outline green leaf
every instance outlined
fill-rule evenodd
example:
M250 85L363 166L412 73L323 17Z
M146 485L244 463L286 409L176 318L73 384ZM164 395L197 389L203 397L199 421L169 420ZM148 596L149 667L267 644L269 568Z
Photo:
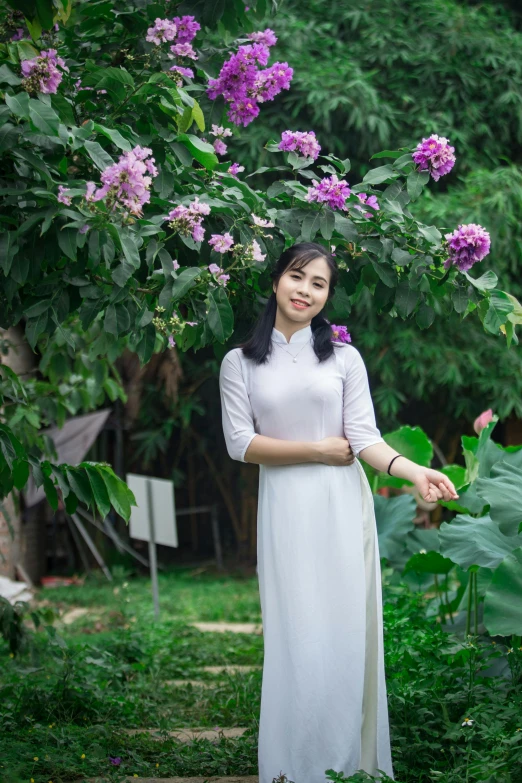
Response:
M71 228L64 228L64 229L57 231L58 244L60 248L67 257L76 262L77 254L77 244L78 230Z
M488 631L492 635L510 636L514 634L522 636L522 602L520 598L522 594L522 546L507 555L497 568L487 589L484 601L484 622Z
M503 291L492 290L489 300L489 306L483 321L484 328L489 332L496 335L499 331L500 326L505 323L509 314L513 312L514 306L507 295Z
M56 511L58 508L58 497L56 488L52 481L48 476L44 476L43 481L43 485L45 493L50 505Z
M16 245L16 237L15 232L6 232L0 235L0 267L3 271L6 277L9 275L13 259L19 249L18 245Z
M478 278L474 278L466 271L461 273L472 285L480 291L484 291L496 288L498 280L497 275L493 271L489 270Z
M199 104L197 101L194 101L194 105L192 108L192 116L198 127L201 132L204 132L205 128L205 122L203 113Z
M106 486L111 504L117 513L127 521L130 517L131 505L136 505L136 501L132 492L122 480L116 476L111 468L100 464L99 469Z
M363 183L368 184L380 184L383 182L397 178L398 175L389 164L384 166L378 167L367 172L363 178Z
M29 319L26 323L25 330L26 337L30 346L34 350L40 336L45 332L48 321L48 312L46 311L34 318Z
M29 96L27 92L21 92L13 95L6 93L5 96L5 102L14 115L23 119L29 119Z
M392 252L391 257L394 262L399 266L404 266L413 261L415 256L411 254L407 251L400 249L402 248L395 247Z
M373 155L370 160L382 158L391 158L395 159L400 157L403 153L399 151L384 150L380 152Z
M357 228L353 222L344 216L337 212L335 212L334 221L335 219L335 230L345 239L350 242L356 242L358 235Z
M34 99L30 99L29 104L29 114L32 124L43 133L50 136L58 136L59 120L58 116L51 106L39 100Z
M0 83L5 83L11 86L17 86L21 83L21 79L11 71L7 64L3 64L5 65L0 66Z
M136 348L136 352L140 360L141 366L145 365L152 357L155 345L156 337L156 329L150 322L144 329L140 340Z
M99 469L93 465L89 465L84 468L90 483L94 500L102 518L106 517L110 510L110 504L109 497L105 483Z
M478 477L475 482L477 494L490 506L489 514L495 523L497 523L501 532L508 536L516 536L522 521L522 469L503 461L498 461L491 468L490 476Z
M442 236L439 230L434 226L424 226L419 224L418 229L422 236L431 244L438 246L440 243Z
M333 211L329 209L326 209L320 220L320 231L323 238L327 240L331 239L335 225L335 216Z
M319 229L322 216L322 212L316 211L318 212L313 212L307 215L302 222L301 227L301 234L303 241L308 242L313 241L317 232Z
M123 252L127 261L133 269L139 269L140 265L140 257L135 236L132 231L126 228L120 228L118 232Z
M224 343L232 333L234 319L233 312L224 289L225 288L219 287L215 289L210 289L208 295L209 301L208 324L213 334L220 343Z
M441 553L466 570L473 565L489 568L496 568L511 551L522 545L522 536L506 536L500 531L498 526L491 518L489 514L479 517L473 517L467 514L459 514L449 523L444 521L439 528L439 537L441 548Z
M127 308L122 304L112 304L107 307L104 322L104 327L107 332L116 336L117 337L127 331L130 326L130 318Z
M132 147L131 143L121 135L119 131L115 129L111 129L97 123L94 123L93 127L96 132L100 133L110 139L115 146L124 151L130 151Z
M80 501L88 507L91 507L93 498L90 482L84 469L79 467L75 468L69 466L65 466L65 472L71 488Z
M185 145L195 159L200 163L208 170L213 170L219 162L212 145L191 134L181 134L177 136L176 141Z
M114 161L98 142L88 141L88 140L84 142L84 147L95 165L101 170L103 170L114 164Z
M421 302L418 312L416 314L416 322L421 329L426 329L430 327L434 320L435 316L435 312L433 308L425 302Z
M428 183L430 175L428 171L421 171L413 170L407 177L407 192L411 199L414 200L420 195L424 186Z
M413 312L418 301L419 297L418 291L412 290L407 281L401 281L397 286L395 298L395 305L398 312L401 317L406 318Z
M174 301L184 296L190 289L196 285L196 278L201 274L202 269L198 267L189 267L180 273L174 282L172 289L172 300Z
M22 490L26 484L29 477L29 463L25 460L21 459L17 459L13 466L13 472L12 476L14 485L18 490Z

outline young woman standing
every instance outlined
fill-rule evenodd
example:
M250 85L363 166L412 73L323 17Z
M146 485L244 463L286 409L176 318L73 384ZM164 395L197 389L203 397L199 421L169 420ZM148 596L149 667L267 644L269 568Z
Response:
M248 340L225 355L219 372L224 436L230 458L260 465L257 531L258 574L264 638L264 656L258 750L259 783L269 783L282 773L296 783L323 783L328 768L351 775L359 768L377 776L380 769L393 778L384 668L380 560L371 488L357 456L378 470L412 481L426 501L458 498L453 483L443 474L410 461L385 443L376 424L366 369L361 355L353 345L332 340L331 326L321 313L334 291L339 276L335 259L318 243L299 243L283 252L272 273L273 291Z

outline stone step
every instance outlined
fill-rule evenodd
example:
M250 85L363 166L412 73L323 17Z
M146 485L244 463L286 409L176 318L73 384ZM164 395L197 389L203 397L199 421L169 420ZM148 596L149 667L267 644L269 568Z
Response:
M184 687L187 685L191 685L194 687L198 687L210 689L214 688L219 685L222 685L224 681L222 680L210 682L201 680L191 680L178 679L174 680L168 680L163 682L167 686L180 687Z
M188 624L197 628L203 632L229 632L251 634L262 634L262 624L250 623L222 622L192 622Z
M257 775L249 776L232 776L228 777L222 776L195 777L147 778L141 777L135 778L131 776L120 779L122 783L258 783L259 779ZM85 783L108 783L108 778L95 778L85 779Z
M163 737L155 735L162 733L170 737L178 739L182 742L188 743L198 739L208 739L212 741L219 741L221 736L228 738L236 738L240 737L248 730L247 727L216 728L202 727L190 727L188 728L181 728L164 732L159 729L146 728L134 729L122 729L123 732L130 735L143 734L149 734L155 740L161 741Z
M215 666L207 666L199 667L203 671L216 674L225 672L229 673L242 672L248 672L258 670L260 670L264 667L261 665L217 665Z

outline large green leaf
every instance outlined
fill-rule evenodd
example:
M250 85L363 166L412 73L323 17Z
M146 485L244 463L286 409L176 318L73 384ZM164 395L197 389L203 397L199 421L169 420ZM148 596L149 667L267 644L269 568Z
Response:
M506 536L515 536L522 531L522 470L502 461L493 465L490 477L477 478L476 483L477 492L490 506L489 514Z
M402 567L409 558L405 541L406 536L415 529L413 522L416 511L416 500L410 495L404 494L391 498L386 498L380 495L373 495L377 527L380 556L388 559L393 567Z
M86 140L84 146L92 160L99 169L103 170L114 164L114 161L98 142Z
M58 136L59 122L59 118L52 106L37 99L30 99L29 104L29 116L32 123L36 128L46 135L53 136Z
M212 145L203 141L197 136L190 134L181 134L177 136L177 142L180 142L189 150L193 157L207 169L212 170L218 165L219 161Z
M497 523L492 520L489 514L481 517L474 517L465 514L456 516L450 523L443 522L439 529L440 549L441 553L466 570L473 565L489 568L496 568L511 551L522 544L522 536L506 536L500 531Z
M363 178L363 183L368 184L380 184L388 180L394 179L398 176L398 172L394 171L391 165L385 165L371 170L366 173Z
M224 289L220 287L210 290L208 296L209 300L208 323L211 330L218 342L223 343L232 334L234 319L233 312Z
M508 636L513 634L522 635L522 547L518 547L507 556L496 569L486 593L484 604L484 622L490 634Z
M201 273L201 268L197 267L189 267L182 271L176 278L172 287L172 300L174 301L184 296L190 289L196 285L196 279Z

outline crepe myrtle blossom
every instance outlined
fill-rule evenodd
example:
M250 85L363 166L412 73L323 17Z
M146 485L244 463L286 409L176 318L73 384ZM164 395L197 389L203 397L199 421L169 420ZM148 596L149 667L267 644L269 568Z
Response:
M62 58L58 56L56 49L50 49L45 51L41 51L40 55L32 59L24 60L21 63L21 69L23 77L22 82L23 89L30 93L40 92L46 94L56 94L58 87L62 81L63 75L59 69L67 71L69 70Z
M259 103L273 99L282 89L289 89L294 70L285 63L276 63L269 68L259 69L258 65L266 66L270 54L269 46L261 41L239 47L237 53L233 54L223 65L217 78L209 78L207 94L211 101L221 95L229 104L228 119L236 125L248 125L259 113Z
M412 155L413 161L420 166L420 171L428 169L433 179L437 181L444 175L448 173L453 167L456 159L454 153L454 147L450 145L448 139L444 137L440 137L436 134L432 134L429 138L423 138L421 143L418 144L416 150Z
M85 198L89 202L105 199L108 208L125 207L132 214L139 217L142 215L142 206L150 201L150 187L152 180L158 173L152 157L152 150L138 145L128 152L122 154L117 163L113 164L105 169L100 176L102 187L97 189L93 182L88 182Z
M209 245L211 245L215 251L222 254L228 252L234 244L234 240L230 233L226 232L226 233L222 235L218 234L213 234L208 241Z
M327 203L330 208L335 209L346 209L345 202L351 192L348 183L344 180L340 180L334 173L331 177L324 178L318 183L309 188L305 198L309 202Z
M17 28L15 34L11 37L11 41L16 41L20 40L26 36L24 29L25 28Z
M212 274L216 274L224 272L223 271L219 265L215 263L211 263L207 268Z
M182 76L186 78L194 79L194 73L192 69L188 67L183 67L178 65L174 65L168 70L178 73Z
M187 206L179 205L169 212L168 216L165 219L169 221L169 226L179 233L185 236L191 234L194 241L197 242L203 241L205 232L202 225L203 216L210 214L210 209L209 205L199 201L199 197L197 195L194 200Z
M177 26L174 21L166 19L156 18L154 25L147 30L146 41L159 45L166 42L175 40L178 30Z
M274 227L274 223L269 220L264 219L260 218L254 214L252 213L251 215L253 222L256 226L265 228Z
M186 15L182 17L174 17L172 21L176 24L177 30L177 43L188 43L193 40L197 33L201 28L200 24L196 21L194 16Z
M380 208L375 195L368 196L366 193L358 193L357 196L360 201L368 207L370 207L375 210L379 210ZM362 212L365 218L371 218L372 214L364 211L363 207L359 205L354 205L354 208Z
M242 258L246 263L256 262L260 263L266 258L266 254L263 254L259 243L254 239L249 245L245 246L237 244L234 249L233 254Z
M228 148L226 144L220 139L215 139L213 143L214 151L215 149L216 154L223 155L226 153Z
M235 162L227 169L227 173L236 178L237 180L237 174L243 172L245 169L245 167L240 165L239 163Z
M212 124L212 128L210 133L218 138L224 138L233 136L232 130L228 128L224 128L223 126L219 126L216 124Z
M90 230L90 226L88 224L84 224L79 230L79 232L78 232L80 235L85 234Z
M444 268L447 269L454 264L462 273L471 268L474 264L480 261L489 253L491 241L489 232L481 226L477 224L470 223L470 224L459 225L457 229L451 233L445 234L445 238L448 243L449 258L444 262Z
M224 273L219 275L217 279L219 283L221 283L225 287L227 283L230 278L230 274L224 274Z
M351 343L351 337L348 331L346 326L340 325L331 324L332 340L344 343Z
M174 271L180 268L180 266L179 262L175 259L174 258L172 262L173 264L173 269Z
M473 428L475 432L479 435L482 430L492 421L493 417L493 413L492 409L488 409L479 415L475 420L473 424Z
M263 31L256 31L245 36L250 40L255 42L264 44L265 46L270 47L274 45L278 40L273 30L267 28Z
M179 57L187 57L194 60L199 59L195 51L190 43L178 43L170 46L170 51L174 54Z
M318 144L314 131L303 132L286 130L282 134L281 140L278 145L278 148L283 151L295 151L300 152L303 156L312 158L315 162L322 147Z
M72 197L68 195L69 189L59 184L58 190L57 201L64 204L68 206L72 204Z

